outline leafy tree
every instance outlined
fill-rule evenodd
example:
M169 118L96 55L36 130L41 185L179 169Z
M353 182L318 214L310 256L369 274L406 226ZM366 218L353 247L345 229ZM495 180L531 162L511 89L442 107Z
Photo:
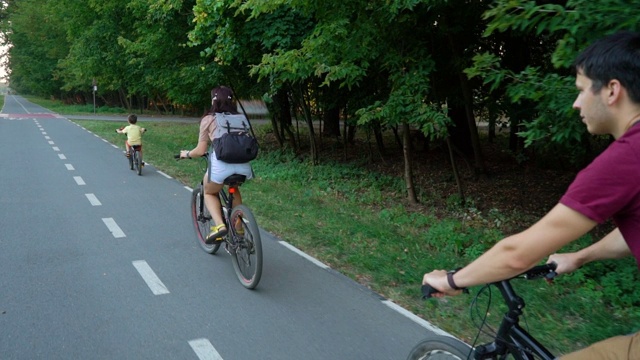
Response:
M470 77L481 76L485 84L490 85L492 90L503 89L507 99L515 104L530 103L535 112L530 122L525 123L525 130L520 134L524 137L526 145L542 149L553 148L562 153L572 154L570 158L575 162L585 159L587 132L570 106L575 98L574 81L571 65L578 52L594 40L606 34L623 29L638 29L638 14L628 1L618 0L591 1L579 0L538 3L533 1L515 2L504 0L498 0L484 15L489 22L484 36L493 36L499 33L506 34L516 34L522 39L533 36L541 42L554 44L545 60L531 64L522 69L515 70L505 65L503 56L498 51L481 53L474 58L474 66L467 70Z
M55 11L53 1L22 0L18 2L13 1L4 3L8 5L3 11L3 36L10 47L8 53L9 57L6 63L10 72L11 86L16 91L43 96L59 93L62 82L55 77L54 71L58 61L66 52L69 46L65 39L65 34L52 19L51 14Z

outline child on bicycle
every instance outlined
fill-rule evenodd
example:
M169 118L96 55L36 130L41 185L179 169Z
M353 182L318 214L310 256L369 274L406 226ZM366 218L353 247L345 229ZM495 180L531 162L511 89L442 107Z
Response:
M217 159L213 150L209 155L210 169L211 175L208 170L203 179L205 193L204 198L205 205L212 216L213 220L216 225L212 227L210 232L205 241L208 244L221 241L228 231L222 218L222 213L220 201L218 194L223 186L224 179L233 174L238 174L245 175L247 179L251 179L253 172L250 163L233 164L227 163ZM212 101L212 105L210 109L202 118L200 124L199 137L197 146L193 149L188 151L184 150L180 151L180 157L185 158L202 157L208 150L209 146L212 141L216 125L214 118L216 113L221 113L226 112L234 114L238 113L236 105L233 98L233 91L229 88L224 86L220 86L213 89L211 93ZM234 196L234 207L243 203L239 191Z
M134 114L130 114L127 119L129 124L128 126L121 128L117 129L116 132L122 134L127 134L127 140L125 140L126 153L126 157L131 157L131 146L139 146L140 157L141 161L143 159L142 144L142 135L147 129L143 128L136 124L137 122L137 116ZM141 163L144 165L144 162Z

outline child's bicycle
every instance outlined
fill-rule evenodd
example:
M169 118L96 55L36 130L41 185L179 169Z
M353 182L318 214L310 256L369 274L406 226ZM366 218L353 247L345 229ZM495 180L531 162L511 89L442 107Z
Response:
M249 289L254 289L258 284L261 278L262 272L263 256L261 238L258 225L252 212L247 206L243 204L233 207L234 194L238 191L238 187L242 185L246 179L245 175L234 174L224 179L224 184L228 186L228 190L223 187L219 193L219 197L222 209L222 216L228 232L222 241L218 241L212 244L207 244L205 240L211 229L215 225L210 214L205 205L204 198L204 186L202 180L198 187L193 190L191 200L191 211L197 242L204 251L210 254L215 255L223 242L225 246L225 250L231 255L232 262L237 276L243 286ZM208 153L201 157L207 161ZM180 159L180 155L175 155L175 159Z
M140 153L141 145L131 145L130 148L130 156L128 157L130 169L134 171L134 166L138 175L142 175L142 169L144 166Z
M513 278L486 285L483 289L487 289L491 285L498 288L508 308L496 333L490 334L493 340L488 343L473 348L460 340L446 335L433 335L427 338L414 347L407 360L430 360L503 359L528 360L551 360L556 358L550 352L531 335L519 325L519 320L525 306L524 300L517 295L510 282L512 279L521 278L530 280L544 278L551 280L556 276L555 270L556 266L555 262L537 266L520 275ZM438 291L428 285L422 286L423 298L429 298Z
M138 175L142 175L142 169L144 166L140 152L141 150L141 145L130 145L130 155L127 157L129 164L130 169L136 171ZM122 130L123 128L118 129ZM145 131L146 133L146 128Z

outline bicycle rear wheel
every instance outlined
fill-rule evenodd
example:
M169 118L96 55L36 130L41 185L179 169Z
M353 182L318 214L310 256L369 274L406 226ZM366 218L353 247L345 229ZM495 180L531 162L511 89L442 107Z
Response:
M261 239L258 226L254 216L249 208L244 205L239 205L233 208L230 219L230 231L228 236L232 237L230 242L232 247L230 250L233 266L238 278L244 287L250 289L254 289L258 284L261 278L263 257ZM234 227L241 224L241 230Z
M134 153L135 153L135 164L138 176L139 175L141 175L142 171L142 159L140 155L140 152L136 150Z
M128 158L130 170L134 170L134 164L133 153L134 153L133 149L130 149Z
M204 203L204 200L202 192L202 187L198 187L192 191L191 208L192 219L196 235L196 239L201 248L206 252L210 254L215 254L219 249L221 242L217 242L213 244L206 244L205 240L210 231L211 226L213 226L213 221L211 216Z
M473 359L473 355L472 348L463 342L455 338L443 335L432 335L419 343L413 348L407 359L408 360L462 360Z

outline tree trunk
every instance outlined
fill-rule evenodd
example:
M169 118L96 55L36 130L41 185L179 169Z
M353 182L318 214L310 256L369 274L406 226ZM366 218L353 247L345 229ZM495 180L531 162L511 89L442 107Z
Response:
M325 110L323 114L324 129L323 130L324 135L327 135L333 137L340 137L341 134L340 129L340 109L337 107L332 107Z
M459 194L461 201L463 204L466 202L462 185L458 170L456 165L454 156L453 151L453 147L452 145L449 137L447 137L446 140L449 155L455 180L457 185Z
M122 88L121 87L118 91L118 93L120 101L124 108L128 109L129 111L131 108L130 103L127 96Z
M404 175L407 192L407 199L410 203L414 204L418 203L416 195L415 188L413 180L412 157L412 152L413 154L411 143L410 129L409 124L405 121L403 121L402 126L402 137L404 164Z
M316 165L319 161L319 157L313 122L310 108L305 99L304 94L300 85L298 88L299 96L299 100L304 112L305 120L308 127L309 132L310 148L310 152L312 164Z
M381 155L385 155L386 151L383 139L382 131L379 123L375 122L374 122L372 126L372 130L373 130L378 150Z

